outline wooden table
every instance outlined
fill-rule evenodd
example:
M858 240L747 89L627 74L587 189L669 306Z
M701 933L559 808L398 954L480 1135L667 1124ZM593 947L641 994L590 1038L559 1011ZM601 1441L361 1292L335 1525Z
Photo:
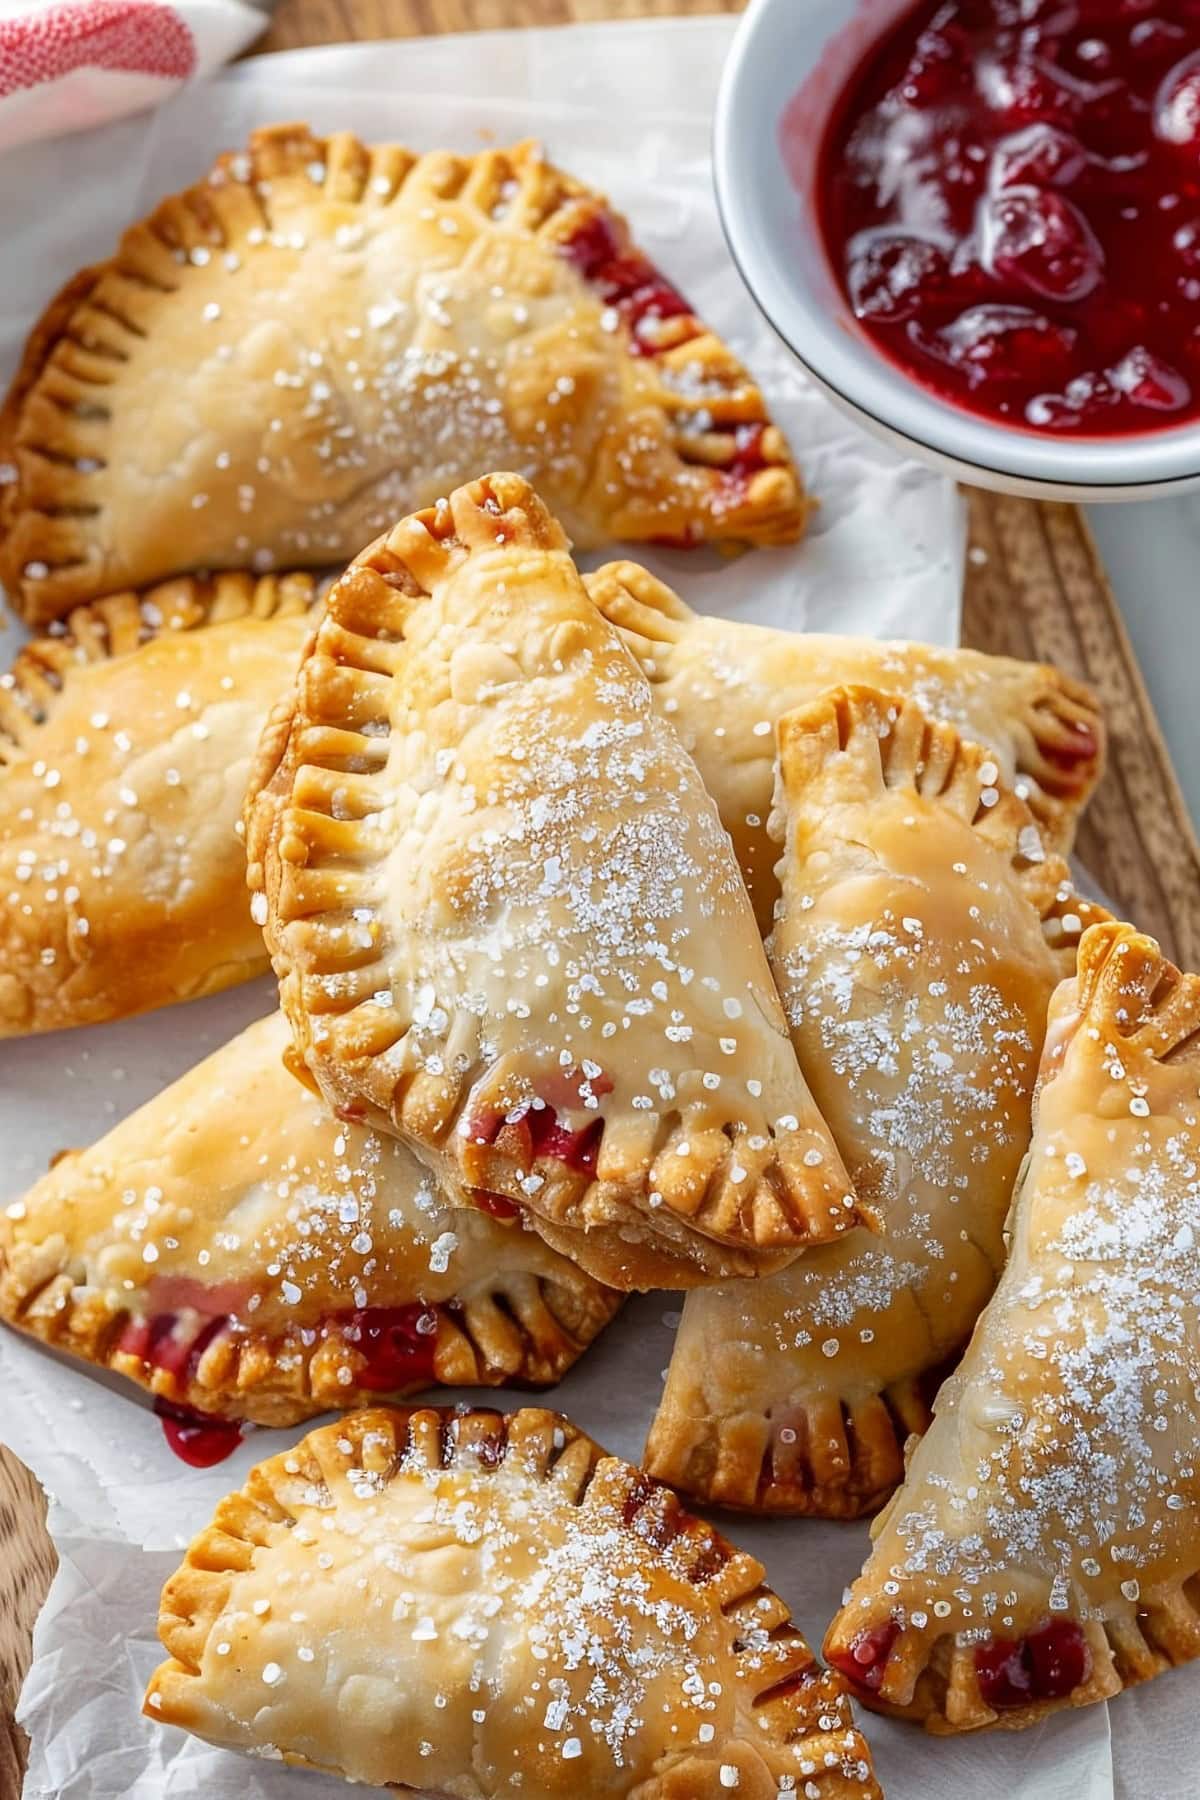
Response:
M1125 915L1159 937L1167 953L1190 968L1200 968L1200 853L1174 772L1097 552L1081 514L1074 507L1013 500L972 491L969 496L971 529L964 602L964 642L982 649L1051 661L1089 682L1101 694L1111 733L1110 768L1082 826L1078 846L1081 859ZM737 10L714 0L281 0L257 52L346 40L412 36L437 32ZM40 1492L28 1472L0 1445L0 1800L17 1800L22 1748L11 1711L29 1652L29 1631L54 1567Z

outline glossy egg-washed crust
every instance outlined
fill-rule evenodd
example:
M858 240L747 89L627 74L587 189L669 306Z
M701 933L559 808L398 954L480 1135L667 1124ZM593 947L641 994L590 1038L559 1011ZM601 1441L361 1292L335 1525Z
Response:
M1077 819L1104 770L1105 731L1096 696L1056 668L967 649L790 631L696 613L670 588L635 563L619 561L585 578L591 597L620 632L651 684L656 706L669 718L694 758L731 836L763 934L769 931L778 894L777 851L767 830L775 773L775 726L785 713L814 701L829 687L861 683L914 699L932 716L946 720L996 755L1002 778L1033 806L1047 847L1067 854Z
M308 573L261 577L233 572L208 578L182 577L141 593L123 592L72 610L60 631L27 643L0 682L0 1038L95 1023L216 991L262 972L266 957L244 893L244 851L239 838L242 789L262 725L294 666L305 634L304 615L319 588Z
M819 1667L782 1601L764 1584L762 1566L682 1508L675 1495L599 1447L561 1415L529 1408L507 1416L482 1410L373 1409L311 1433L299 1446L254 1468L241 1491L225 1498L163 1591L158 1630L170 1658L150 1679L146 1714L239 1748L275 1748L286 1761L328 1768L408 1793L433 1782L471 1800L521 1793L533 1800L573 1800L585 1790L597 1800L722 1800L732 1787L743 1800L777 1800L785 1791L817 1800L880 1800L867 1745L855 1728L841 1678ZM670 1724L651 1707L633 1724L627 1767L603 1745L605 1659L636 1657L638 1638L609 1645L604 1596L607 1568L575 1562L546 1593L546 1638L531 1665L519 1638L504 1655L498 1686L485 1674L466 1691L457 1659L448 1694L433 1696L446 1681L429 1646L429 1691L412 1694L427 1743L417 1751L411 1724L393 1723L406 1697L368 1704L369 1669L386 1667L387 1632L417 1636L411 1623L380 1619L359 1679L363 1699L326 1691L319 1669L313 1716L304 1716L308 1754L286 1741L270 1746L272 1708L254 1659L272 1655L286 1682L304 1673L290 1653L304 1626L282 1624L287 1606L322 1600L317 1553L336 1539L311 1527L325 1519L357 1533L383 1520L382 1536L396 1554L411 1556L414 1585L421 1585L426 1558L447 1557L438 1598L462 1585L454 1557L467 1558L474 1532L455 1539L453 1524L407 1526L399 1507L394 1539L385 1530L392 1483L415 1484L428 1520L443 1481L452 1504L462 1482L459 1510L514 1499L510 1529L522 1553L550 1548L576 1534L584 1546L596 1532L632 1570L641 1590L675 1615L687 1607L712 1649L702 1675L727 1694L729 1728L696 1742L696 1725L679 1716L688 1741L675 1748ZM597 1653L596 1735L586 1725L551 1722L559 1669L548 1647L565 1612ZM245 1713L225 1710L211 1682L211 1643L218 1621L249 1690ZM271 1628L243 1606L243 1597L277 1568L288 1573ZM579 1732L574 1760L561 1752L570 1731ZM492 1629L504 1635L510 1622L502 1609Z
M23 1198L0 1210L0 1318L59 1350L128 1378L164 1401L216 1416L286 1427L330 1408L346 1409L379 1399L380 1380L364 1384L355 1304L381 1309L427 1308L429 1373L390 1389L397 1397L434 1384L544 1386L556 1382L613 1315L621 1300L518 1226L449 1208L405 1147L324 1115L321 1103L284 1066L291 1035L278 1014L253 1025L144 1105L88 1151L65 1153ZM154 1356L129 1327L165 1319L184 1353L167 1360ZM431 1269L431 1244L439 1239L446 1257L438 1273ZM349 1203L353 1222L339 1222L338 1200Z
M851 1518L874 1512L902 1478L904 1442L927 1428L940 1371L961 1351L1004 1263L1003 1228L1027 1135L1048 1002L1058 981L1073 973L1080 933L1108 914L1077 895L1063 859L1043 851L1041 796L1023 801L998 781L994 756L904 698L861 687L839 689L783 718L778 729L780 772L770 830L785 846L780 866L783 896L769 949L792 1026L797 1053L861 1194L877 1202L883 1230L817 1249L776 1277L689 1294L645 1460L651 1473L704 1502L759 1512ZM831 958L835 1017L860 1026L869 1063L857 1070L824 1037L825 957ZM951 1101L955 1139L943 1144L945 1089L955 1074L982 1099L975 1119ZM878 1160L909 1131L916 1141L907 1185ZM967 1025L981 981L999 1012L993 1025ZM908 1082L894 1091L877 1067L887 1053ZM994 1068L984 1061L974 1033L990 1031ZM945 1048L962 1030L966 1038L953 1066ZM838 930L837 950L821 948L828 930ZM869 929L884 949L857 942ZM914 1002L918 1029L905 1029ZM892 1274L892 1254L908 1273ZM814 1323L813 1298L826 1310Z
M1200 1656L1200 1545L1196 1533L1197 1347L1195 1301L1200 1223L1195 1174L1200 1147L1200 976L1176 970L1153 939L1111 920L1091 928L1080 941L1077 977L1061 984L1051 1005L1031 1152L1012 1206L1010 1264L959 1368L939 1393L929 1434L909 1447L906 1481L872 1525L873 1552L825 1637L826 1655L846 1660L865 1631L894 1635L876 1692L857 1689L865 1704L939 1734L1028 1726L1059 1710L1098 1702ZM1075 1622L1087 1645L1086 1676L1066 1695L993 1708L981 1691L974 1654L979 1640L1017 1640L1045 1620ZM1083 1250L1063 1268L1058 1236L1102 1220L1098 1263ZM1142 1434L1145 1463L1170 1470L1156 1494L1125 1452L1129 1432ZM1069 1376L1057 1359L1073 1347L1085 1358ZM1126 1222L1138 1262L1133 1268L1121 1234ZM1090 1151L1071 1169L1065 1147ZM1058 1309L1077 1303L1084 1313L1066 1321ZM1003 1408L1012 1413L1011 1440L998 1417ZM997 1551L1011 1519L1013 1547ZM1097 1316L1085 1311L1094 1292L1102 1296ZM915 1538L924 1564L907 1559ZM1130 1180L1146 1162L1142 1188ZM1038 1319L1042 1294L1052 1317ZM1119 1316L1106 1317L1109 1293Z
M220 156L209 176L127 230L114 257L73 277L34 329L0 417L0 579L23 617L41 623L109 590L208 567L342 564L391 519L429 503L483 466L516 465L536 479L581 545L620 538L781 543L801 536L808 504L786 445L746 369L669 289L671 316L636 319L637 340L604 285L637 280L642 264L625 223L596 192L550 165L533 143L463 155L364 145L349 132L321 139L300 124L257 130L244 151ZM642 295L660 279L647 263Z
M560 529L523 478L499 473L459 490L440 506L406 520L361 555L329 593L291 692L272 715L246 797L250 886L266 897L264 927L301 1057L332 1102L410 1140L456 1195L498 1194L521 1209L545 1239L618 1288L691 1285L722 1275L762 1273L861 1221L841 1161L800 1074L745 893L711 802L676 737L655 718L636 665L582 590ZM574 1102L573 1123L604 1122L592 1174L531 1151L510 1117L572 1064L611 1089ZM529 963L519 1011L478 944L495 945L502 924L507 958ZM655 1107L639 1091L662 1064L683 1085ZM538 808L570 822L542 836ZM475 1120L492 1115L492 1134L481 1136ZM408 853L420 833L424 860Z

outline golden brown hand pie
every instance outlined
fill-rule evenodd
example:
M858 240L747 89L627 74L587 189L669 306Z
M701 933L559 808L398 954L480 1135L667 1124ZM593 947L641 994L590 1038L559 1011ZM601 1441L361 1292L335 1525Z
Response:
M766 831L774 778L775 725L784 713L815 700L829 687L861 683L911 697L933 716L959 726L965 736L992 751L1004 782L1035 803L1048 848L1068 852L1076 818L1100 777L1105 733L1094 695L1053 668L961 649L784 631L694 613L676 594L635 564L618 562L586 578L591 597L619 630L651 682L656 705L676 727L697 765L729 831L764 935L769 930L778 893L777 852Z
M382 1392L401 1394L434 1384L549 1383L559 1378L612 1315L619 1299L547 1248L535 1234L449 1205L404 1145L337 1120L283 1065L291 1040L286 1022L277 1014L254 1025L134 1113L87 1151L68 1153L23 1198L0 1210L0 1316L54 1346L130 1377L171 1405L275 1426L297 1422L330 1407L355 1406Z
M140 595L125 592L72 612L63 632L28 643L0 684L0 1038L98 1022L216 991L262 972L266 954L245 893L245 854L238 832L248 767L265 719L297 663L315 583L307 574L278 578L231 574L209 580L179 579Z
M1061 985L1052 1002L1031 1153L1015 1200L1010 1261L956 1375L941 1389L931 1430L913 1453L904 1484L876 1525L872 1555L829 1633L828 1652L873 1703L941 1732L1029 1724L1056 1708L1100 1700L1200 1654L1197 1425L1200 1384L1200 978L1174 970L1153 942L1130 927L1108 923L1089 929L1080 944L1078 977Z
M520 477L496 474L401 524L358 559L332 590L291 695L269 726L247 804L250 880L265 897L265 927L301 1056L335 1108L404 1135L457 1196L526 1217L547 1240L614 1287L681 1286L732 1273L763 1273L859 1221L843 1166L800 1073L740 876L715 809L677 737L655 712L638 666L586 596L559 527Z
M783 838L782 898L769 951L799 1059L861 1197L882 1219L882 1234L856 1231L759 1283L739 1283L689 1294L645 1461L653 1474L710 1502L768 1511L851 1517L873 1510L902 1477L904 1438L925 1428L937 1370L963 1346L1003 1264L1002 1232L1017 1171L1029 1141L1031 1102L1049 1000L1060 977L1072 972L1082 922L1103 914L1077 897L1062 859L1045 855L1035 813L1001 784L992 754L961 740L953 726L929 721L914 701L851 687L784 717L779 727L780 774L772 830Z
M724 1800L732 1792L741 1800L879 1800L868 1753L837 1677L820 1669L757 1562L682 1510L676 1498L553 1413L373 1409L311 1433L296 1449L262 1464L220 1507L164 1590L158 1630L170 1657L150 1681L145 1712L217 1743L332 1771L369 1784L483 1800Z
M75 277L38 323L0 419L0 577L23 616L39 623L108 590L198 568L342 565L379 531L485 468L512 465L535 479L580 546L619 538L777 543L801 536L808 506L786 445L751 377L632 242L627 225L597 193L546 163L535 144L462 156L365 146L347 132L323 140L292 124L255 132L245 152L221 157L208 177L126 232L113 259Z

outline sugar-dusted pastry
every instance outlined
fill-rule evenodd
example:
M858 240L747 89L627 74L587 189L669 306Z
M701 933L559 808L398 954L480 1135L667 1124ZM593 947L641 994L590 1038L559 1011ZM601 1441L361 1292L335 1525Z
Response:
M1200 976L1182 975L1133 927L1106 922L1086 932L1078 952L1079 975L1058 988L1051 1006L1032 1147L1013 1210L1011 1259L958 1370L938 1396L933 1425L912 1456L904 1484L877 1523L871 1556L829 1632L827 1652L872 1703L941 1732L1030 1724L1057 1707L1090 1703L1200 1655L1197 1443L1200 1423Z
M851 1517L874 1509L902 1477L905 1437L926 1427L939 1370L964 1345L1004 1263L1003 1227L1030 1130L1031 1103L1049 1001L1059 979L1072 972L1083 921L1104 915L1077 897L1062 859L1045 853L1035 812L1001 784L993 754L961 740L954 726L931 722L914 701L850 687L785 716L779 727L779 779L772 831L783 840L782 897L769 950L798 1057L861 1198L879 1214L882 1232L855 1231L761 1282L740 1282L689 1294L645 1460L652 1473L709 1502L767 1511Z
M245 152L222 156L206 178L127 231L112 259L74 277L36 326L0 418L0 578L23 616L38 623L111 589L198 568L342 565L381 529L487 467L515 466L536 481L575 539L586 547L619 538L778 543L801 536L808 505L786 445L750 375L632 241L628 226L596 192L545 162L537 145L417 156L395 145L368 148L347 132L323 139L290 124L255 132Z
M647 1800L878 1800L879 1789L839 1678L820 1668L758 1563L682 1509L674 1495L599 1447L560 1415L529 1409L510 1414L377 1408L314 1431L294 1450L257 1466L241 1491L223 1500L163 1592L158 1630L170 1657L152 1676L144 1706L149 1718L185 1728L214 1743L336 1772L363 1784L479 1800Z
M121 593L73 610L62 632L27 643L0 684L0 1038L98 1022L216 991L262 972L266 953L249 909L239 815L249 766L265 718L296 666L315 585L304 573L280 578L232 574L172 581L143 594Z
M654 710L636 662L586 596L559 527L521 477L495 474L400 524L357 559L331 591L294 688L269 725L247 802L249 871L302 1059L335 1108L404 1135L457 1196L526 1219L598 1277L622 1288L689 1285L721 1275L763 1273L859 1221L844 1168L800 1072L740 876L715 809L677 736Z
M619 630L651 682L657 708L672 720L694 759L732 837L763 932L769 931L778 892L777 853L766 831L774 778L775 726L782 714L816 699L831 686L862 683L909 696L932 715L950 722L994 753L1002 780L1036 804L1048 846L1067 853L1077 817L1100 776L1105 732L1091 691L1051 667L962 649L785 631L694 613L676 594L634 563L618 563L585 578L593 599Z
M287 1023L277 1014L254 1025L131 1115L88 1150L66 1154L25 1196L0 1210L0 1317L58 1348L128 1376L151 1390L165 1407L272 1425L292 1424L328 1408L358 1405L378 1393L404 1394L434 1384L549 1383L556 1380L615 1312L618 1298L550 1250L534 1233L449 1205L411 1153L397 1141L336 1120L283 1063L291 1041Z

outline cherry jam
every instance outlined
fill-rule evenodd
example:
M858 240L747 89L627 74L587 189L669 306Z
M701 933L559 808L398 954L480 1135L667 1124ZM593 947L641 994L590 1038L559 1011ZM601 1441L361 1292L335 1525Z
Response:
M981 1696L988 1705L998 1710L1026 1705L1034 1701L1065 1697L1085 1680L1090 1671L1090 1654L1081 1628L1075 1621L1047 1619L1021 1640L992 1639L976 1648L975 1661Z
M630 329L630 347L635 355L655 354L658 346L653 327L655 321L689 315L691 310L685 298L642 253L630 247L623 247L614 218L600 212L559 245L560 253L579 270L585 279L595 288L606 305L617 310Z
M358 1385L371 1391L396 1392L433 1383L438 1323L437 1309L420 1302L397 1308L367 1307L336 1318L327 1324L326 1331L335 1330L365 1359L356 1376Z
M846 86L821 149L817 189L824 242L862 329L881 350L929 389L973 412L1041 433L1117 435L1176 425L1200 415L1200 0L950 0L910 12L879 41Z

